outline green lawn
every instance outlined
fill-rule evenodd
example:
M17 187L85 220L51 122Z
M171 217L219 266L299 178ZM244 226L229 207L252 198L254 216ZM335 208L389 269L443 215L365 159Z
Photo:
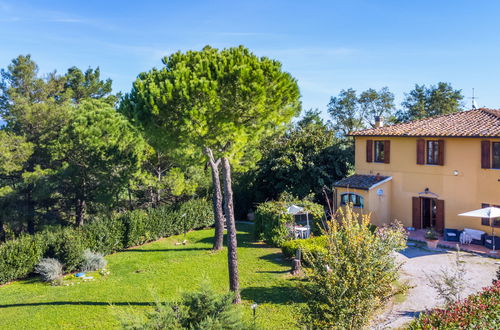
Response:
M196 290L206 278L215 289L223 293L228 287L227 250L217 253L211 253L213 229L191 232L187 234L188 245L174 245L184 239L183 235L172 237L114 254L106 257L111 274L93 281L69 286L51 286L32 278L0 287L0 329L49 328L119 328L119 316L124 314L141 313L150 308L155 301L167 301L178 298L182 292ZM247 318L251 317L250 305L255 301L259 304L257 311L257 323L264 328L284 329L294 327L294 322L300 315L300 295L295 287L295 280L288 275L290 263L282 258L281 250L259 243L253 243L252 225L240 224L238 228L238 248L240 283L243 301L242 308Z

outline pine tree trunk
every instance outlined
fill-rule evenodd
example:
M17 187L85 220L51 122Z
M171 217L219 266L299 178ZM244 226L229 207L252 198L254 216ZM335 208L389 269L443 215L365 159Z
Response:
M224 224L224 218L222 204L222 191L220 182L220 178L219 169L220 159L215 160L211 148L205 148L204 152L208 156L211 169L212 176L213 190L213 206L215 222L215 234L213 246L213 250L216 251L223 249Z
M0 218L0 243L5 241L6 237L4 228L4 224L2 220Z
M83 226L84 222L86 207L86 203L84 199L80 199L79 197L76 202L76 225L80 227L81 226Z
M32 196L32 192L33 186L30 184L28 187L28 191L26 196L27 202L26 200L27 210L27 225L28 231L31 235L35 234L35 205Z
M235 293L234 303L240 303L241 301L239 286L238 266L237 259L237 240L235 223L233 201L233 197L231 173L231 168L228 158L222 157L224 181L224 196L225 206L224 204L227 228L228 264L229 272L230 290Z

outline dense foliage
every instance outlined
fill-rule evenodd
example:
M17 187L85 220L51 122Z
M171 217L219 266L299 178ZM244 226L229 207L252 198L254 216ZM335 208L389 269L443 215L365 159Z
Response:
M305 268L306 276L303 289L307 299L304 322L305 326L316 329L332 328L347 329L360 329L367 325L376 310L380 308L393 296L399 291L392 286L398 278L399 266L395 260L394 251L403 249L406 245L406 234L402 226L397 223L393 226L379 228L374 235L369 228L369 216L356 214L352 207L346 207L344 211L340 210L334 219L329 222L324 234L326 238L326 253L315 254L304 252L304 259L310 267Z
M137 245L163 237L169 236L193 229L205 227L212 225L214 221L210 202L203 200L191 200L182 205L176 206L166 206L146 211L133 211L115 215L110 219L97 219L80 228L64 228L54 231L45 231L31 235L25 235L0 245L0 284L27 276L32 273L37 263L45 256L59 260L64 266L66 271L72 271L79 268L82 264L84 252L87 249L104 254L108 254L123 248Z
M354 162L354 151L351 144L335 136L335 132L330 125L322 120L318 111L307 111L301 119L293 125L283 134L277 134L263 141L259 149L262 154L261 160L257 162L255 168L237 177L235 190L236 204L240 212L239 216L244 217L248 211L253 209L255 204L270 200L278 199L282 194L287 193L302 199L313 193L315 201L323 201L322 191L323 187L331 187L338 180L346 176L351 169Z
M1 70L0 91L0 116L6 123L0 129L0 242L17 237L26 232L33 234L48 228L84 223L86 217L107 219L112 211L176 203L199 194L203 195L207 180L207 172L201 167L188 167L183 171L176 167L168 152L161 152L146 144L140 133L114 108L120 96L112 94L111 79L101 79L99 68L83 71L73 66L63 76L55 73L40 76L37 65L30 56L20 55L6 68Z
M328 112L332 119L334 129L342 136L345 136L351 132L357 130L374 126L374 116L382 116L388 118L391 116L394 110L394 95L385 87L379 91L372 89L367 90L363 92L358 96L355 90L351 88L341 91L338 96L331 97L328 107Z
M437 308L421 314L419 318L410 323L408 329L498 329L500 326L500 281L495 281L493 285L484 289L478 293L471 295L465 299L450 305L444 309Z
M218 294L207 285L203 285L199 292L189 293L184 294L179 302L167 303L157 303L155 310L146 314L146 320L134 319L124 316L122 322L125 329L189 329L193 330L212 329L228 330L245 329L250 329L253 327L245 323L240 310L233 303L234 296L232 293Z
M327 238L324 236L318 236L305 239L300 239L292 240L284 242L281 246L282 252L286 257L291 258L295 257L298 249L300 249L303 253L312 254L321 254L326 253L327 242Z
M304 208L304 212L308 212L309 222L312 233L319 233L324 215L324 211L323 206L306 200L291 200L289 201L273 201L262 203L258 206L255 215L255 232L258 238L263 240L268 243L279 247L285 242L293 238L293 227L295 223L294 215L287 213L287 208L292 205L296 205Z
M439 82L436 86L415 85L414 89L408 93L402 103L403 109L398 111L395 115L398 122L405 122L424 118L434 116L450 114L462 110L462 104L463 96L460 90L454 90L450 83Z

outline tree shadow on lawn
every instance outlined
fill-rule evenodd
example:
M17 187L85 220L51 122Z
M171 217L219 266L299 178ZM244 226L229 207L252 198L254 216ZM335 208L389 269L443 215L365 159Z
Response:
M252 247L267 248L271 247L271 246L257 242L255 242L255 240L254 236L252 232L244 231L246 232L239 232L237 235L237 239L238 247ZM214 236L209 236L211 237L205 237L194 242L196 243L206 243L212 245L213 245L214 240ZM227 238L227 233L224 234L223 242L224 246L226 246Z
M154 306L157 304L154 302L109 302L87 301L55 301L53 302L42 302L24 303L20 303L0 305L0 309L4 308L17 307L40 306L54 306L73 305L77 306L81 305L92 306Z
M286 266L291 267L291 263L287 260L281 252L275 252L277 253L272 253L265 255L259 257L260 259L268 261L281 266Z
M124 250L121 252L161 252L180 251L205 251L212 250L209 248L183 248L179 247L181 248L176 248L156 249L132 249Z
M281 304L300 303L305 302L305 298L299 288L291 285L288 286L284 285L285 286L261 287L251 287L245 288L241 290L241 294L242 298L246 300L253 301L259 304L266 303Z

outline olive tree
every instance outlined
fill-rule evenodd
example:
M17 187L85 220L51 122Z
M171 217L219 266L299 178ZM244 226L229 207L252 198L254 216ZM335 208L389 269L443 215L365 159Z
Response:
M134 83L131 93L126 95L119 109L141 127L150 141L155 141L157 146L192 162L207 160L212 172L214 213L216 221L216 231L214 243L214 250L222 249L223 232L222 191L220 185L219 166L222 166L224 181L224 210L228 231L228 259L231 290L236 293L235 301L240 302L237 263L236 242L231 175L231 168L242 169L254 163L259 158L256 147L261 139L284 126L294 116L300 113L300 94L296 81L290 74L283 71L280 62L264 57L259 58L243 46L219 50L208 46L200 51L177 52L163 59L164 67L140 74Z

